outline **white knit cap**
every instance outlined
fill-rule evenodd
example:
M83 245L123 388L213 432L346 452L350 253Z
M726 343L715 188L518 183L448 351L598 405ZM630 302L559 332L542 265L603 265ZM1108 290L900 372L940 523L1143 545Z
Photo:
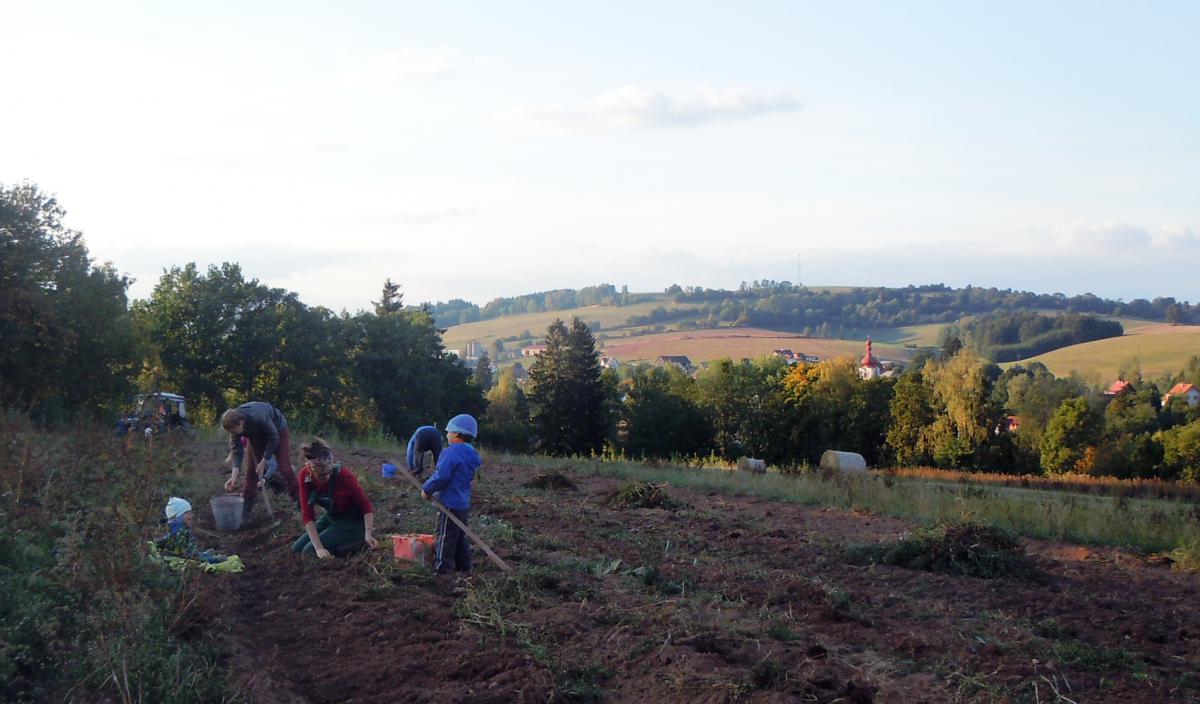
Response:
M192 510L191 504L185 499L177 497L173 497L168 500L165 510L166 520L174 520L179 517Z

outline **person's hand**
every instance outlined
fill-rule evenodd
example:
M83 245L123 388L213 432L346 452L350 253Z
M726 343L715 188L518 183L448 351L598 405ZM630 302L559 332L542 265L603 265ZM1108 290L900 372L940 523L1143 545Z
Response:
M256 466L256 470L259 477L263 477L267 468L268 464L267 460L261 460Z
M421 495L422 499L426 500L427 501L431 500L431 496L423 490L422 489Z
M265 479L260 478L258 481L258 488L260 491L265 491Z
M315 549L316 554L319 559L326 559L332 557L331 553L325 548L321 547Z
M236 486L236 479L232 478L227 479L224 485L224 489L228 492L233 492Z
M378 541L372 534L368 533L365 536L364 540L368 547L372 549L376 548L378 545Z

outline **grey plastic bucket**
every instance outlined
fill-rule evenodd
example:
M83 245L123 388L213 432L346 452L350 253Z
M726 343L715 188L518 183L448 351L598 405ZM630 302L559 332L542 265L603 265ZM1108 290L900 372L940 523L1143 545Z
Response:
M222 531L229 532L238 530L242 524L244 500L241 496L225 495L213 497L209 500L217 529Z

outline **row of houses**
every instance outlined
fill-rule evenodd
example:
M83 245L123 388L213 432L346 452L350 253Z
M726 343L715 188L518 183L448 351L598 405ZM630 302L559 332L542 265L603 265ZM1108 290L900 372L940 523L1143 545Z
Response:
M1200 405L1200 390L1192 383L1176 383L1162 398L1161 405L1163 409L1167 408L1173 398L1182 398L1188 406L1194 408ZM1119 378L1102 393L1108 397L1113 398L1135 391L1134 386L1128 381ZM1009 432L1016 432L1022 424L1022 420L1019 416L1011 415L1006 418L1007 425L1005 429Z
M1182 382L1176 384L1163 396L1161 404L1163 408L1167 407L1173 398L1183 398L1189 407L1195 407L1200 405L1200 391L1194 384ZM1105 396L1114 397L1133 392L1135 389L1131 383L1119 378L1103 392Z

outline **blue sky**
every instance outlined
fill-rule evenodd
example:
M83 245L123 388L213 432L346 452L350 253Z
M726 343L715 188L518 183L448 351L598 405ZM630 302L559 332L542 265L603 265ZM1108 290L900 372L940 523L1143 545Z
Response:
M300 293L305 302L349 309L367 306L387 276L402 283L409 301L491 297L604 282L652 291L674 283L730 288L751 279L795 280L799 259L805 283L816 285L970 284L1121 297L1200 299L1200 279L1181 266L1200 256L1200 97L1195 36L1200 4L1067 3L653 3L351 3L16 3L0 2L0 49L11 107L0 112L0 183L29 179L59 196L95 256L135 276L134 296L146 297L164 266L239 260L248 275Z

